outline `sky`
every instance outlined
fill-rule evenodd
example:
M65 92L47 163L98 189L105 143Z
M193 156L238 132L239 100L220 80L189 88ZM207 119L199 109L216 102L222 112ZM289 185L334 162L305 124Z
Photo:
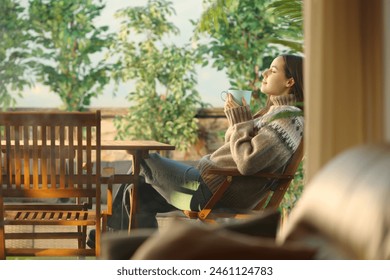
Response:
M223 102L220 97L221 92L229 88L229 84L224 72L218 71L209 67L198 67L197 73L198 75L198 84L197 89L200 93L203 101L215 107L223 107ZM202 0L171 0L177 14L170 19L180 30L180 36L172 38L172 42L179 46L190 42L190 37L193 30L190 20L198 19L203 11ZM61 103L60 99L55 93L51 93L48 88L40 84L36 84L33 88L25 90L22 98L17 98L17 107L59 107ZM130 84L122 84L117 92L113 95L114 89L113 85L107 86L103 94L92 100L91 107L129 107L130 105L126 98L127 94L133 85ZM104 25L109 25L111 31L116 31L119 27L119 21L114 18L114 13L121 8L132 6L145 6L148 0L106 0L106 7L96 22L97 26Z

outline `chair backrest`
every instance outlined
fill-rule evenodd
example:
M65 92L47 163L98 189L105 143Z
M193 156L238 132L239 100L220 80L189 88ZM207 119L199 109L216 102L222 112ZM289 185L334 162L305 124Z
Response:
M273 210L277 210L280 204L283 199L285 194L294 178L296 173L303 158L304 152L304 143L303 139L302 139L297 149L287 164L283 173L275 176L278 181L276 189L269 192L259 203L255 208L255 210L260 210L264 209Z
M0 113L0 148L1 152L0 167L0 173L1 193L3 197L22 197L26 198L43 197L49 198L84 197L96 197L96 188L100 186L100 167L101 163L100 154L101 145L100 132L100 126L101 118L100 111L87 113L53 112L6 112Z

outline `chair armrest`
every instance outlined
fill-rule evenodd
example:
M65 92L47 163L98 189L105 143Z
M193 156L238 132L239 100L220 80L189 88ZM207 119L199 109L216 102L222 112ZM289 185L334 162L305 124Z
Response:
M249 176L265 178L274 179L290 180L294 178L294 175L288 174L276 174L272 173L258 172L254 174L248 175L244 175L240 173L237 169L233 168L210 168L208 171L209 175L210 174L222 175L235 177L244 176Z

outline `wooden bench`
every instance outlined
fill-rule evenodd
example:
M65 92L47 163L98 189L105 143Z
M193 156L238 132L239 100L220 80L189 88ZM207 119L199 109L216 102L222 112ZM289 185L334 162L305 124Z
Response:
M101 144L101 116L100 111L85 113L53 112L12 112L0 113L0 148L1 152L0 169L0 259L4 259L8 256L98 256L100 252L101 220L102 216L101 205ZM56 239L77 240L77 248L11 248L7 245L6 240L24 239ZM7 226L45 226L45 232L7 232ZM96 231L96 249L86 248L87 226L93 227ZM58 227L63 228L59 233Z

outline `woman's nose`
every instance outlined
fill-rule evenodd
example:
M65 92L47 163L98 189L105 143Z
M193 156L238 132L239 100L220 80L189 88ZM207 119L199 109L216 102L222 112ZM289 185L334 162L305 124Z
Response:
M267 68L268 69L263 70L261 74L263 77L266 77L268 74L269 69Z

